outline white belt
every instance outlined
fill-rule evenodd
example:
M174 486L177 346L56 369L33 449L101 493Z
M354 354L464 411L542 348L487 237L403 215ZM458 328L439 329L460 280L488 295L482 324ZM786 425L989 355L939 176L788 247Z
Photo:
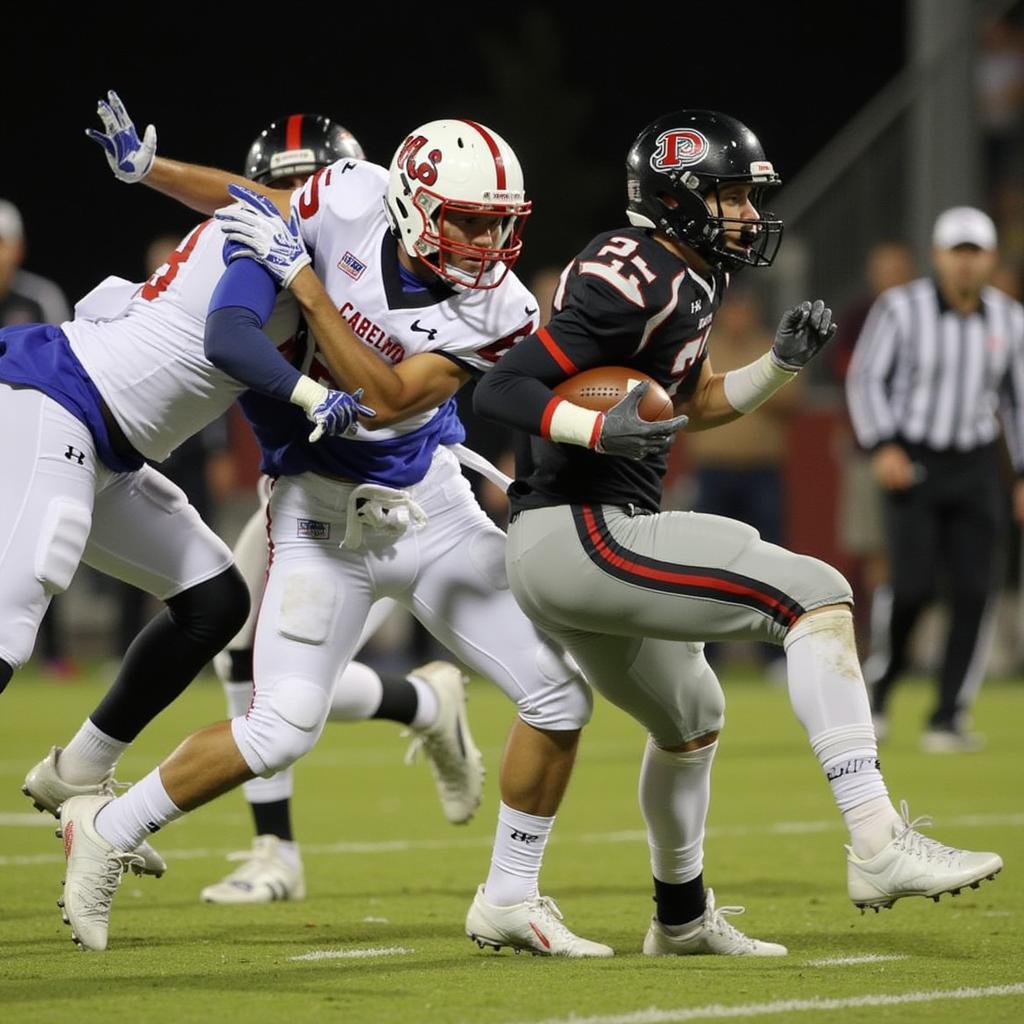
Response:
M458 460L460 464L478 473L493 483L504 492L514 481L482 456L460 444L453 444L448 446Z

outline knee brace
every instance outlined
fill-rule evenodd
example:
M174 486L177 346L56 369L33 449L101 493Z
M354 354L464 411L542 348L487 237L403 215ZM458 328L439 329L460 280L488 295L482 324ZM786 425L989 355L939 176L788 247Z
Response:
M327 717L330 694L311 680L300 677L285 677L276 681L268 693L259 691L247 716L232 720L232 733L243 757L253 773L266 777L277 772L291 764L310 750L318 739Z

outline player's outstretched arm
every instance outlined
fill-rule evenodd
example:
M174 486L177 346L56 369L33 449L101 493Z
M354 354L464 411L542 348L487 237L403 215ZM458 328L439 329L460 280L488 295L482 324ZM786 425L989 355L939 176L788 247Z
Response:
M157 135L155 127L149 124L141 140L130 117L116 92L110 91L106 100L99 100L97 110L103 130L86 129L86 134L103 149L112 172L119 180L130 183L139 181L195 210L208 215L230 200L228 186L233 183L242 184L272 199L282 212L287 212L289 193L257 184L239 175L216 169L177 161L156 155Z
M837 328L832 322L832 311L822 300L803 302L787 310L782 316L771 349L758 359L744 367L721 374L712 373L709 360L703 365L696 389L691 397L676 406L691 418L687 429L692 432L724 424L758 408L798 373L834 336Z
M274 305L276 290L274 280L264 267L247 257L232 261L213 294L206 322L204 345L207 357L217 367L251 389L299 406L315 426L308 439L313 443L323 436L346 434L360 416L369 421L375 414L374 409L361 404L362 390L357 388L352 394L328 388L302 373L287 361L262 329Z

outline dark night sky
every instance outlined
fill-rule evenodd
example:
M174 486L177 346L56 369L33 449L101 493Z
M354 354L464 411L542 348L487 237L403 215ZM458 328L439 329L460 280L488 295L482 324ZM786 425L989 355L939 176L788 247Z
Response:
M856 4L746 4L692 6L638 5L642 18L600 22L528 4L509 5L509 15L444 26L421 3L415 20L395 15L401 7L380 5L380 19L355 19L336 4L330 22L297 15L221 24L204 36L191 20L151 25L119 28L108 22L24 26L20 45L9 35L2 70L6 97L0 127L0 194L18 204L26 221L30 251L27 266L61 281L73 300L109 272L138 280L145 242L159 232L187 230L196 218L162 197L114 181L98 148L82 132L95 123L94 102L110 88L117 88L140 128L155 122L163 154L236 169L256 133L275 116L298 110L329 113L354 131L372 158L385 165L407 129L438 116L468 116L490 125L512 142L522 161L535 212L526 234L525 272L548 261L563 262L593 234L622 221L623 159L633 135L658 114L682 107L711 107L732 113L754 129L783 178L791 177L902 65L905 43L903 1L865 0Z

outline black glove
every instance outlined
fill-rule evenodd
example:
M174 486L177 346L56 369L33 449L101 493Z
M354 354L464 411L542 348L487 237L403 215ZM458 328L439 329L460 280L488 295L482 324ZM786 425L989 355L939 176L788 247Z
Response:
M798 305L787 310L782 317L771 350L774 362L783 369L790 371L800 371L836 333L837 325L832 322L832 311L819 299L812 303L806 300Z
M649 388L649 381L642 381L634 387L606 413L595 450L601 453L618 456L640 461L652 455L662 455L668 451L674 438L674 434L688 422L688 417L683 415L667 420L652 422L641 419L637 412L639 404Z

